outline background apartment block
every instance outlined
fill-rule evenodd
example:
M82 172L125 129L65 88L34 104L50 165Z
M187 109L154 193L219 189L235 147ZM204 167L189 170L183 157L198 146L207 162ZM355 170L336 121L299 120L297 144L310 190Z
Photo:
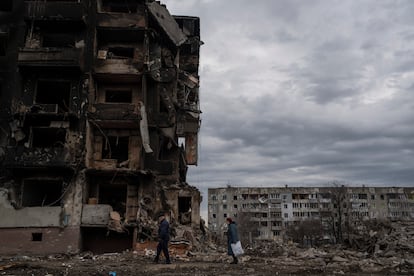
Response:
M198 69L200 41L200 18L183 16L173 17L159 1L143 0L2 0L0 4L0 217L0 253L55 253L84 251L107 252L133 248L137 241L151 237L151 223L161 211L169 211L173 223L198 227L200 222L199 209L201 198L199 191L185 182L188 165L197 165L197 140L200 122Z
M224 237L227 227L225 218L230 217L238 222L241 232L249 232L252 238L268 240L281 239L285 238L289 227L311 220L319 221L328 234L346 222L353 227L357 227L367 220L414 221L414 188L376 187L342 187L318 187L248 188L237 188L233 187L208 189L208 225L210 230L219 237Z

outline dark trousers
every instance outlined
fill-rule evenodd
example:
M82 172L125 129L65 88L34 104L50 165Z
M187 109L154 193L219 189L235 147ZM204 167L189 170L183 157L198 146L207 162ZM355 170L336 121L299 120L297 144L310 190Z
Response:
M157 261L158 261L161 251L162 251L166 259L166 262L170 262L170 258L168 248L168 240L160 240L157 246L156 262Z

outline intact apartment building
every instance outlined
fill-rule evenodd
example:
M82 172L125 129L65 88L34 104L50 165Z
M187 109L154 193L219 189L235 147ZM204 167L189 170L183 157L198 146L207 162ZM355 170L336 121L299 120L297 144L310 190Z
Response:
M226 218L230 217L237 222L240 222L239 228L247 228L255 233L254 238L260 240L281 240L285 238L290 226L297 225L306 220L317 220L327 228L332 227L332 223L338 224L340 215L343 222L347 221L357 227L361 222L374 219L392 221L414 221L414 188L379 187L284 187L251 188L232 187L208 189L208 226L211 232L219 237L223 237L227 231Z
M200 19L192 16L172 16L159 1L141 0L1 0L0 8L0 254L78 252L84 250L99 252L111 252L134 248L137 242L151 238L159 212L169 212L172 224L198 227L200 222L199 208L201 200L200 192L185 181L188 167L197 164L197 140L200 123L199 92L199 79Z

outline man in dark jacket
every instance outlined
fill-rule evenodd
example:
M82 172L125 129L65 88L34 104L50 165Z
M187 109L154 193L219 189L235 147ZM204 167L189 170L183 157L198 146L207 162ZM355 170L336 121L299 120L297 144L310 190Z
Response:
M237 258L234 254L231 247L231 244L239 241L238 233L236 224L231 218L227 218L226 221L228 225L227 237L228 245L228 255L233 257L233 262L232 260L231 264L236 264L238 263L238 259Z
M168 247L168 243L170 238L169 227L169 223L166 219L165 214L161 214L159 217L158 242L159 240L157 247L157 253L154 262L158 264L160 254L161 252L162 251L166 259L166 264L171 264Z

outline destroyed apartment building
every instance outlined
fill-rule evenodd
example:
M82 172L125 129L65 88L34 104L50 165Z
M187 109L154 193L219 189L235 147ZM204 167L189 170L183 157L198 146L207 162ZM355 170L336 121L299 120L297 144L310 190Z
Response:
M156 237L157 215L161 212L169 212L171 224L195 229L199 228L201 195L197 189L186 182L187 166L197 165L197 140L200 123L199 91L200 18L187 16L172 16L160 1L142 0L1 0L0 5L0 254L37 253L62 253L88 250L99 253L135 249L139 243Z

